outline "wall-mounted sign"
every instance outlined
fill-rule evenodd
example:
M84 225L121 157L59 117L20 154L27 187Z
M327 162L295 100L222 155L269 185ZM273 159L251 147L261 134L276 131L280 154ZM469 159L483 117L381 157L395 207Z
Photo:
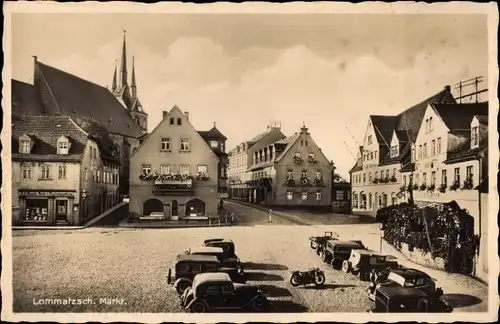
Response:
M222 199L227 198L229 197L228 193L219 193L218 192L217 197Z
M63 197L70 197L74 198L74 197L71 193L65 192L42 191L21 191L20 190L19 195L23 197L50 197L54 196Z

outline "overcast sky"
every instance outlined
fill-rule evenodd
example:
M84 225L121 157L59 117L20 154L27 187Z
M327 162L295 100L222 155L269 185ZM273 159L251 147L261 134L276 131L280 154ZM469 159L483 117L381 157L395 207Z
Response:
M446 85L477 76L487 76L487 28L485 15L402 15L322 14L287 15L259 14L250 15L196 14L14 14L12 28L12 78L33 83L33 55L37 55L40 61L104 86L111 85L115 60L119 60L124 28L127 32L127 51L130 75L131 58L135 56L138 95L149 116L149 131L156 126L164 112L176 104L184 111L189 111L192 123L198 130L208 130L216 120L218 128L228 137L227 147L231 148L265 130L271 120L281 120L284 134L290 137L305 122L315 140L329 159L334 161L340 174L348 178L348 170L352 167L358 144L362 142L369 114L395 114L439 91Z

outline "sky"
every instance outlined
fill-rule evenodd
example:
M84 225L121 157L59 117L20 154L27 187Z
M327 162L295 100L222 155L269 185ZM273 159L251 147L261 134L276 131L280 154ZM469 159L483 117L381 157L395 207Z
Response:
M264 131L272 120L280 121L284 135L291 136L305 123L315 141L329 160L333 160L338 172L347 179L367 126L369 115L394 115L457 82L482 75L487 85L488 56L486 15L448 15L440 14L412 15L326 14L64 14L23 14L12 14L12 78L29 83L33 82L33 54L39 61L104 86L111 86L115 61L120 59L124 30L126 30L129 79L131 72L131 60L134 55L138 96L149 117L149 132L159 123L163 111L168 111L175 105L190 113L190 120L198 130L209 130L215 121L217 128L228 138L226 146L230 149Z

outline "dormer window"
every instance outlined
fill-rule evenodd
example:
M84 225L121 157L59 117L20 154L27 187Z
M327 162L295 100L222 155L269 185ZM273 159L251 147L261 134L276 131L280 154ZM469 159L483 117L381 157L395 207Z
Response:
M210 142L210 147L213 148L218 148L219 145L218 141L212 140Z
M372 144L372 135L369 135L368 138L368 144Z
M30 142L32 141L28 140L20 140L20 153L24 153L29 154L30 152L30 146L31 148Z
M61 136L57 141L57 154L60 155L67 155L69 152L69 143L68 139L64 136Z
M474 148L479 146L479 131L478 126L474 126L476 127L472 127L471 132L471 148Z
M399 154L399 145L396 145L391 147L390 156L393 157L397 157Z

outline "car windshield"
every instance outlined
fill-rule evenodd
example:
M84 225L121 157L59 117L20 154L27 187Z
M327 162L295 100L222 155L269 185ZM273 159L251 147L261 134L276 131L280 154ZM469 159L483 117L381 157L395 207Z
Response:
M402 286L406 285L405 284L405 279L399 275L393 272L390 272L388 276L388 280L390 280L395 282Z

